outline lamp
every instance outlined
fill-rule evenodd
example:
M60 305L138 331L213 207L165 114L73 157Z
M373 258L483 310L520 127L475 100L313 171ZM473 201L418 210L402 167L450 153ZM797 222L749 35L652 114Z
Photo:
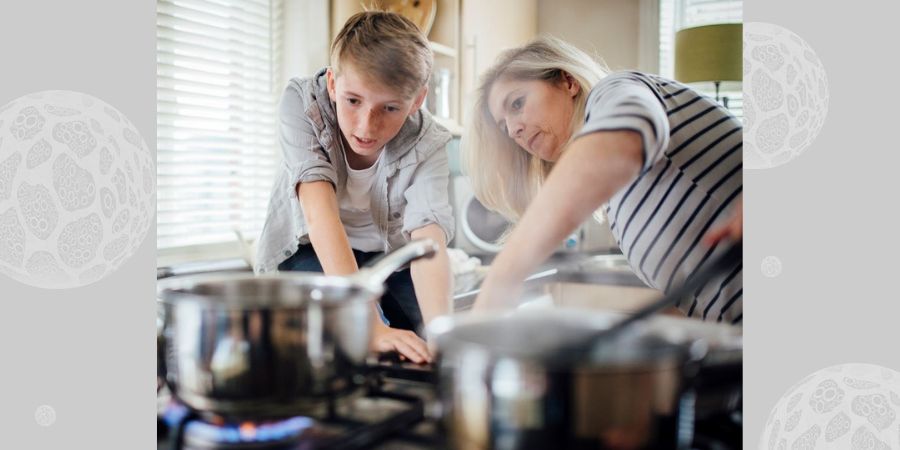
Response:
M713 82L716 90L716 101L719 101L719 94L720 84L734 82L737 88L742 80L742 23L730 23L728 24L718 24L687 28L677 31L675 39L675 79L684 83ZM724 104L727 108L727 97Z

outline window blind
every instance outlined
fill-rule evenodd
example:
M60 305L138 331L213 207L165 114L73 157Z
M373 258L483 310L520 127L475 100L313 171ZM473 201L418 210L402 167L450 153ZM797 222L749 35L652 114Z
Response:
M660 75L670 78L674 77L674 52L675 34L679 29L720 23L740 23L743 19L743 0L660 0L660 52L659 59ZM728 96L728 107L730 111L740 118L742 117L742 91L728 91L722 90L720 96ZM704 89L699 90L706 95L715 96L714 88Z
M163 249L235 241L235 229L248 236L258 236L264 220L270 191L280 156L276 132L277 104L282 86L281 74L283 21L283 0L157 0L157 170L158 186L157 249Z

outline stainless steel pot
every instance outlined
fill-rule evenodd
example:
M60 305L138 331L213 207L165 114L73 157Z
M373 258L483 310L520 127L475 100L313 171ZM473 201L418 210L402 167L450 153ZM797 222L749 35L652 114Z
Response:
M430 332L437 341L441 396L449 410L445 416L456 447L518 449L541 448L595 448L612 449L685 448L690 444L695 396L692 390L701 367L709 371L721 363L703 364L707 348L705 340L678 337L677 327L652 327L651 323L659 323L654 313L690 295L723 271L736 265L742 259L742 246L737 242L702 266L683 283L629 316L616 318L587 311L553 309L491 317L451 318L431 322ZM724 365L735 365L734 358L724 358Z
M329 397L352 392L369 351L373 322L373 303L383 295L383 284L389 275L412 260L433 255L438 249L432 240L413 242L385 257L374 266L348 277L307 273L285 272L255 276L248 274L197 275L164 279L158 282L158 296L164 305L165 379L172 393L194 410L232 418L282 417L306 413Z
M707 355L740 352L740 337L737 329L723 325L707 324L687 319L654 317L617 337L617 341L586 357L583 352L559 353L571 345L609 327L621 319L619 315L594 311L547 309L534 311L522 310L503 316L461 316L436 319L428 329L438 348L439 391L447 430L455 448L478 449L602 448L607 449L683 448L690 444L696 374L703 368ZM730 358L724 365L740 366L740 361ZM739 379L735 390L740 395Z

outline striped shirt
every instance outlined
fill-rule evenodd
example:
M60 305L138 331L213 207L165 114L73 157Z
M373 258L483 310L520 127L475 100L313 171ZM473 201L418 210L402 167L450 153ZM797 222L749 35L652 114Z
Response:
M707 260L723 251L726 243L709 248L700 240L710 229L728 220L742 191L742 123L726 109L714 101L677 82L656 76L634 72L621 72L608 75L592 89L586 105L585 123L579 135L605 130L634 130L642 135L644 160L643 169L635 180L612 197L606 210L612 232L621 250L638 276L651 287L666 291L682 282ZM690 317L736 324L742 321L742 264L739 263L680 302L678 307Z

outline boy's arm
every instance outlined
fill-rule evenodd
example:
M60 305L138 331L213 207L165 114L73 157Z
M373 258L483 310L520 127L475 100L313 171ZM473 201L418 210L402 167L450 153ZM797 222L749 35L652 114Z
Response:
M439 244L440 251L433 258L414 261L411 265L411 275L425 326L436 317L451 312L452 300L452 278L450 264L445 245L453 238L455 221L449 201L449 163L446 149L441 145L424 160L419 163L413 181L404 193L407 203L404 211L403 232L408 239L430 238Z
M332 184L326 180L297 184L297 193L309 231L309 238L325 274L332 275L348 275L358 271L358 267L343 226L340 219L336 195Z
M359 270L343 225L340 220L337 198L332 184L326 180L297 184L297 193L309 230L309 239L325 273L329 275L349 275ZM427 347L424 341L410 331L390 328L382 322L376 307L373 302L373 348L379 352L395 351L417 363L427 362L431 360Z
M411 263L411 274L423 319L425 325L438 316L450 313L452 304L452 279L449 259L446 249L445 233L437 224L429 224L412 232L410 236L414 239L430 238L438 243L439 251L436 255L428 259L420 259Z

